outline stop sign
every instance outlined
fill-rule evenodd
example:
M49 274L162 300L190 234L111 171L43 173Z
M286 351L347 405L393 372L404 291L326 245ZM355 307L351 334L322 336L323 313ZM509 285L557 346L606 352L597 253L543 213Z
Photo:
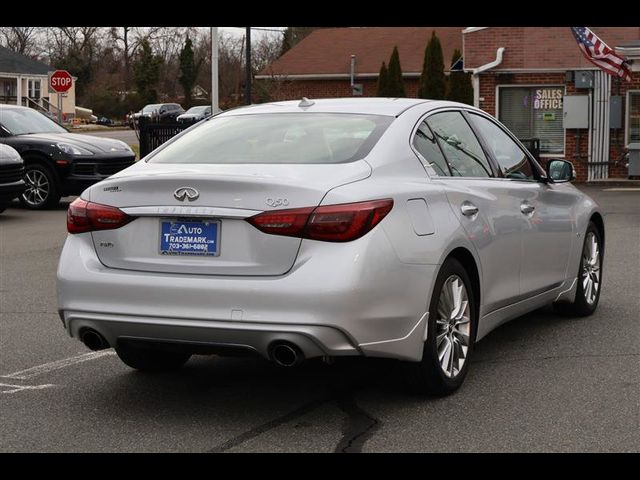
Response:
M49 85L52 90L58 93L62 93L66 92L71 88L73 80L71 75L67 71L63 70L57 70L50 74Z

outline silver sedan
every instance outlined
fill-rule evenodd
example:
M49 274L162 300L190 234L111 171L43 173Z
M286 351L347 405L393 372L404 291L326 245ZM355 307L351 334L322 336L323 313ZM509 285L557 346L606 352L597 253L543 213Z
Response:
M417 390L443 396L460 387L467 373L475 344L500 324L550 303L567 314L582 316L595 312L601 289L605 232L603 216L595 202L568 183L575 177L570 162L550 159L544 170L512 134L492 117L475 108L458 103L412 99L359 98L285 102L240 108L216 115L172 139L133 166L89 188L68 207L68 234L57 273L60 316L68 332L94 350L112 347L126 364L141 371L181 367L194 354L255 354L289 367L310 358L349 356L385 357L402 360L408 383Z

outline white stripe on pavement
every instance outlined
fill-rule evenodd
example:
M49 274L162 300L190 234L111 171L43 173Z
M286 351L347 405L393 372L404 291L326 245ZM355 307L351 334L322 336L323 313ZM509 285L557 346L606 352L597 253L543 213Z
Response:
M37 390L54 387L55 385L51 384L35 385L17 385L0 383L0 394L9 394L14 393L25 390ZM2 390L2 388L9 388L9 390Z
M602 190L604 191L622 192L639 191L640 191L640 187L620 187L616 188L606 188Z
M105 351L92 352L48 363L23 370L7 375L0 376L2 378L23 380L41 375L42 374L68 367L77 364L92 360L106 356L115 355L114 350L103 350Z

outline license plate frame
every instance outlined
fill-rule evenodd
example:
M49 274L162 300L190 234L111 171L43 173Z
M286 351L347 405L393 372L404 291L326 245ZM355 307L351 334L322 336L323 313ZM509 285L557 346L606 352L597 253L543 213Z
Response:
M211 257L216 257L220 256L220 249L221 223L220 219L182 218L160 218L159 225L159 254L165 256L188 256ZM191 250L185 245L191 245L198 244L198 242L171 242L163 238L166 233L171 234L171 229L173 225L184 225L186 230L180 234L184 236L203 237L201 233L195 233L192 229L196 229L202 227L214 229L213 235L206 234L204 236L206 240L207 249L203 251L199 251L195 249ZM215 251L210 251L209 246L213 236L215 236L213 243ZM176 249L171 248L171 244L178 245ZM165 225L168 225L168 231L165 231ZM174 236L180 233L175 231ZM170 248L163 248L166 246Z

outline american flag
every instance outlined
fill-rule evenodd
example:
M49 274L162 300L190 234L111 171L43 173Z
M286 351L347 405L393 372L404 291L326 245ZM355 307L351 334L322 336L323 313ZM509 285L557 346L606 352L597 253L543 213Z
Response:
M631 81L631 72L624 58L618 55L610 48L596 35L591 30L586 27L571 27L572 32L582 52L586 59L598 67L611 75L621 77L628 81Z

